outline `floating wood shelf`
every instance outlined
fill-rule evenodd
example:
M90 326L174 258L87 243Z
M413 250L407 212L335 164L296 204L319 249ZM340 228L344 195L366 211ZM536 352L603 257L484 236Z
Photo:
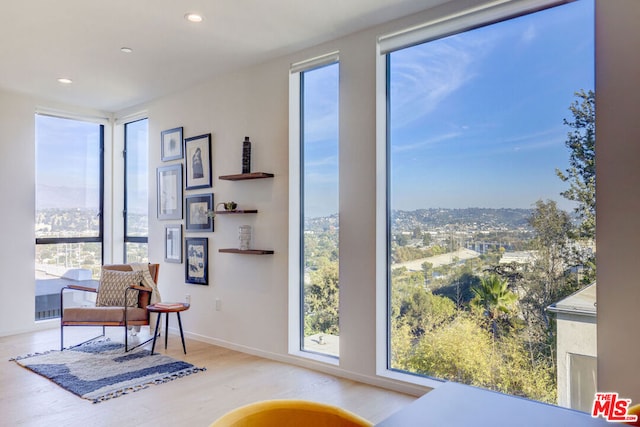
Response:
M219 249L218 251L222 253L233 253L237 254L258 255L265 255L274 254L274 250L262 250L256 249L242 250L233 248L230 248L226 249Z
M244 180L255 179L270 178L275 176L271 173L261 172L254 172L252 173L247 173L231 175L227 175L219 176L219 179L226 180L235 181Z
M248 210L238 210L228 211L224 210L220 211L215 211L216 214L251 214L256 213L259 211L256 209L250 209Z

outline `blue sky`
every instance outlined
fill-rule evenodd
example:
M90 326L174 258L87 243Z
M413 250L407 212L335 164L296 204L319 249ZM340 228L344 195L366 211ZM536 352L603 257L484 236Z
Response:
M593 4L592 0L582 0L574 3L391 53L391 180L392 208L409 210L421 208L507 207L529 208L539 199L554 199L567 210L572 206L558 195L567 186L556 177L555 168L567 168L569 151L564 144L569 128L563 125L563 119L572 117L568 109L579 89L594 89Z
M41 115L36 115L36 182L37 186L36 197L37 208L58 207L56 208L75 207L89 208L98 210L99 204L99 178L100 174L99 161L99 125L92 123ZM83 187L87 184L92 184L88 189Z
M37 208L73 208L78 207L99 210L99 202L100 152L99 148L100 136L100 124L43 115L36 115ZM129 175L128 190L129 204L128 209L130 213L146 214L148 209L148 133L147 120L140 120L127 125L128 163ZM116 193L123 195L123 190Z
M571 118L569 107L575 99L575 91L594 89L594 47L593 0L580 1L391 53L390 83L391 87L391 181L392 209L491 207L531 208L537 200L554 199L564 209L570 210L573 206L558 194L567 187L555 174L556 168L563 170L567 167L569 152L564 143L569 129L562 120ZM337 212L338 171L338 64L305 73L305 171L306 217L312 217Z

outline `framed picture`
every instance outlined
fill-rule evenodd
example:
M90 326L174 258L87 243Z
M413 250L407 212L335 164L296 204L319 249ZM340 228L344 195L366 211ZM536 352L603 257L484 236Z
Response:
M211 159L211 135L210 133L184 139L185 141L186 184L186 189L210 188L212 184Z
M182 224L176 224L172 225L165 225L165 262L176 263L182 263Z
M186 197L186 231L213 231L213 219L207 215L207 212L213 210L213 193L209 194L191 195Z
M181 127L166 130L161 132L161 160L166 162L171 160L182 159L183 157L183 128Z
M185 245L186 260L185 273L185 282L193 284L208 285L208 238L185 238Z
M182 164L174 164L176 165L165 166L157 168L157 215L158 219L182 219L182 209L183 205L182 200L183 189L182 185Z

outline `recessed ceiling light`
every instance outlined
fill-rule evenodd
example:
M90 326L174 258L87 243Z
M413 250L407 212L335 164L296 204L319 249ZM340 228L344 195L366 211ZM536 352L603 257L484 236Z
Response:
M121 50L121 52L126 53L132 53L133 51L133 49L128 47L123 47L119 50Z
M57 81L62 84L71 84L72 82L72 80L68 78L58 78Z
M205 18L201 15L197 13L188 13L184 15L185 19L189 21L189 22L198 23L202 22L204 19Z

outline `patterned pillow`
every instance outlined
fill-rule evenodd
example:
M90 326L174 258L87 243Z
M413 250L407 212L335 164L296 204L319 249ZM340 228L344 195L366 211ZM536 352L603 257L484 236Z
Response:
M124 306L125 290L131 285L140 285L143 275L141 271L123 271L103 269L101 275L96 302L96 306ZM127 294L127 306L132 307L137 307L138 303L138 291L129 291Z

